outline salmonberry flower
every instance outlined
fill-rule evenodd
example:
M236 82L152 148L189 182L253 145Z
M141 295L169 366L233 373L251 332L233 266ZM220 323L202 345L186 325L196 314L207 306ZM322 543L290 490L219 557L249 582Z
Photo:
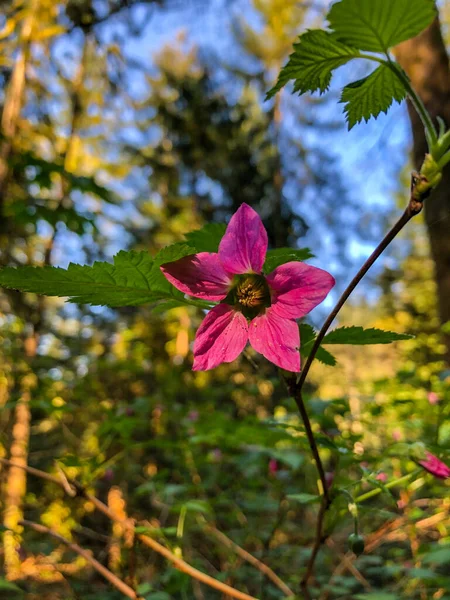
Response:
M426 454L426 458L423 460L419 460L418 463L427 471L433 475L437 478L442 479L446 479L450 477L450 468L444 463L434 455L427 451Z
M435 405L439 403L440 399L437 393L433 392L429 392L428 395L428 400L430 405Z
M268 245L267 233L259 216L251 207L244 203L232 217L219 246L218 253L201 252L161 266L162 273L178 290L193 297L220 303L209 311L199 328L195 337L193 370L210 370L225 362L231 362L243 351L248 341L254 349L279 367L294 372L300 372L300 339L297 319L303 317L324 300L336 281L328 272L301 262L289 262L278 267L267 276L262 273Z

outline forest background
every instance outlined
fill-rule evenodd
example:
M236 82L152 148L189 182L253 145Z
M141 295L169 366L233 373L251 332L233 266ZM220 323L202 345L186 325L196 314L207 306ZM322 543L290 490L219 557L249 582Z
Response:
M413 161L424 155L419 134L412 136L406 103L348 133L338 98L339 83L368 73L366 64L356 62L340 70L328 95L298 98L285 90L270 101L263 100L304 28L322 26L329 2L284 0L98 1L5 0L0 15L2 134L0 141L0 258L2 266L87 264L109 259L123 248L155 252L209 222L226 222L243 201L255 208L264 220L272 247L310 247L315 257L310 263L331 271L338 281L329 299L313 312L308 322L316 327L404 203ZM20 466L0 465L2 528L0 592L1 598L115 600L124 596L100 576L85 556L27 523L42 525L84 548L146 600L229 598L172 565L174 556L221 582L263 600L295 596L311 550L317 506L317 476L300 421L274 367L250 351L236 361L210 372L192 372L191 342L203 312L191 306L160 314L150 306L112 310L3 290L0 296L0 454ZM320 552L315 582L318 599L450 599L449 484L417 470L404 448L419 440L448 461L450 457L449 401L450 397L450 200L445 179L425 218L415 218L373 269L340 317L339 324L374 326L416 336L391 346L333 347L337 367L315 363L307 389L309 408L330 478L343 487L358 479L360 533L365 537L365 553L357 557L346 545L354 525L343 501L329 515L333 533ZM427 104L450 123L450 73L441 49L450 43L450 6L442 1L439 20L418 41L406 42L395 52ZM21 468L28 465L59 477L74 478L120 519L139 519L137 531L99 516L90 498L73 498L66 488L35 477ZM425 56L443 65L425 85L417 64ZM138 544L136 533L146 534L168 550L173 559Z

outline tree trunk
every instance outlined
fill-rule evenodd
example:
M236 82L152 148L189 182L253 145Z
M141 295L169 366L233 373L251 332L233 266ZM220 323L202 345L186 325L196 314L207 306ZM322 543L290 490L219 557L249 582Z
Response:
M17 129L18 122L22 108L24 97L26 78L26 71L30 56L31 46L31 41L36 9L37 11L37 0L28 6L28 14L25 18L20 34L22 44L12 72L11 79L6 92L0 124L1 132L3 139L0 145L0 217L3 218L3 207L5 199L8 182L9 172L9 161L13 148L13 142Z
M410 78L413 86L421 98L435 123L438 115L444 120L447 128L450 128L450 72L449 61L441 31L439 19L436 19L431 26L420 35L397 46L395 53L398 61ZM425 204L425 220L435 267L435 275L437 284L439 313L442 325L450 321L450 165L447 164L442 181ZM414 141L413 155L415 167L419 169L423 161L427 148L423 126L413 107L408 105ZM450 365L450 335L445 335L445 341L447 349L446 356L447 361Z

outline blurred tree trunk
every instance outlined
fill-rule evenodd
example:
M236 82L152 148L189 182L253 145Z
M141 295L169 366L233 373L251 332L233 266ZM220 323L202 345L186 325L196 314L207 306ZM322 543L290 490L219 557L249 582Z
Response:
M15 420L12 432L12 441L10 449L10 460L19 466L10 467L6 481L4 507L4 525L6 529L3 536L4 566L7 579L11 580L18 579L21 575L21 563L20 550L21 538L17 535L21 528L18 523L23 519L22 503L26 490L26 472L22 467L26 467L28 462L28 449L31 415L30 408L31 392L36 384L36 377L32 370L33 359L36 355L38 340L38 334L34 330L31 335L26 338L24 345L26 353L29 359L29 369L22 377L20 381L20 396L15 408Z
M20 380L20 393L15 410L9 459L19 466L9 468L4 493L4 525L7 529L3 535L4 566L7 579L12 580L22 577L20 550L21 539L19 533L21 529L19 523L23 518L23 501L26 491L26 472L22 467L27 466L31 418L30 403L32 399L32 392L36 384L35 365L40 332L42 325L45 299L40 299L35 314L30 315L29 326L33 332L24 340L24 352L28 359L28 366L25 373ZM82 96L89 45L91 41L90 36L84 36L82 56L70 90L71 112L70 127L65 149L61 156L65 171L73 171L72 163L76 163L76 137L83 111ZM56 227L49 239L45 251L44 263L45 267L51 264L56 231ZM60 194L57 199L59 206L63 205L68 192L66 178L62 174L60 182ZM14 118L18 118L22 101L19 100ZM25 91L22 86L20 93L21 99ZM26 82L23 74L22 85ZM0 171L0 190L2 180ZM6 164L6 174L8 169Z
M437 115L444 119L447 128L450 128L450 72L449 61L438 18L432 25L420 35L399 45L396 49L396 58L411 79L413 87L418 92L435 123ZM439 186L425 203L425 219L435 266L435 274L438 292L438 301L440 317L442 324L450 321L450 165L448 165ZM413 107L408 105L414 140L413 156L415 167L419 169L423 161L427 146L422 124ZM450 364L450 335L445 336L447 362Z
M27 10L27 14L25 18L19 35L21 43L18 56L15 62L10 81L6 93L2 112L0 128L2 140L0 146L0 218L3 223L3 208L8 181L9 173L9 161L13 148L13 141L17 130L17 126L23 103L26 79L26 70L30 55L32 33L36 14L38 9L38 4L37 0L32 0Z

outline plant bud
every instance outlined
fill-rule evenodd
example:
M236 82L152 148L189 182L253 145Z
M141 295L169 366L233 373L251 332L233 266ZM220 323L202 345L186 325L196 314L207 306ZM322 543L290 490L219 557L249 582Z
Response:
M348 546L351 551L357 556L358 556L364 553L365 546L364 537L358 534L353 533L349 535L348 540Z

